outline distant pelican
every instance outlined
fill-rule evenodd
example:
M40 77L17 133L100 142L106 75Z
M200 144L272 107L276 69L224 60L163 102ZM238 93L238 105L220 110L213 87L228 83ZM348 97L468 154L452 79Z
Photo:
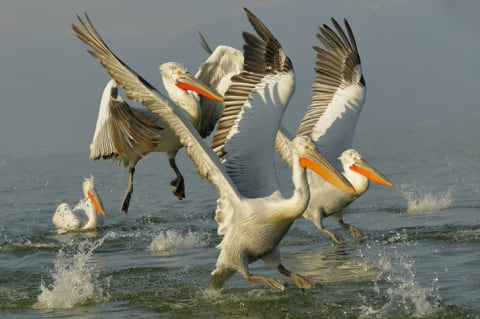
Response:
M82 186L84 197L78 202L76 206L72 208L66 203L61 203L57 208L52 218L53 223L57 228L59 233L77 230L90 230L95 229L97 225L101 224L101 220L97 219L97 212L104 217L106 214L102 202L98 194L94 184L94 180L93 176L84 179Z
M127 214L133 189L133 180L136 164L147 155L152 152L166 152L170 164L177 177L171 181L174 195L181 199L185 198L184 180L175 162L175 157L178 151L182 146L178 138L162 120L156 115L143 108L134 108L127 104L118 93L118 87L113 79L107 83L102 96L95 132L90 148L90 160L107 159L114 163L128 168L128 185L125 191L121 205L121 211ZM161 65L160 70L165 88L170 98L184 110L192 123L196 127L200 126L202 113L199 104L199 98L189 90L199 93L210 99L223 100L221 96L190 75L186 67L173 61Z
M353 192L351 185L326 161L315 150L308 137L300 137L293 140L292 157L292 178L295 188L292 196L286 199L281 192L274 164L274 141L286 106L294 90L294 74L292 64L279 43L261 21L246 9L248 18L261 38L245 32L245 72L234 78L232 86L227 90L225 105L213 142L218 157L204 141L180 108L163 96L134 71L116 57L106 45L87 16L88 25L78 16L82 28L72 25L79 39L91 47L91 53L124 89L130 99L141 101L146 108L160 116L178 136L195 165L200 176L205 177L215 186L219 194L216 213L219 234L224 236L220 245L221 251L207 288L216 290L222 288L225 281L238 270L248 281L265 284L277 290L283 290L286 284L283 280L250 274L248 264L259 259L277 268L279 272L289 277L302 289L313 287L313 283L301 276L288 270L282 265L278 245L294 221L301 216L308 202L309 194L305 169L311 168L337 186Z

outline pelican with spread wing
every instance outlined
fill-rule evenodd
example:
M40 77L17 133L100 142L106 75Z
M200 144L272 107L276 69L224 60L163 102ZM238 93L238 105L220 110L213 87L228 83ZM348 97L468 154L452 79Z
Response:
M176 164L175 158L178 151L182 146L178 138L170 128L158 116L144 108L131 107L119 94L116 82L112 79L107 83L102 96L95 132L90 148L90 160L107 159L117 164L128 168L128 185L125 191L121 205L121 211L127 214L133 190L133 179L137 163L151 152L166 152L170 164L177 177L170 182L173 187L173 194L180 199L185 198L184 179ZM207 121L201 119L202 115L198 94L208 100L223 100L223 97L191 75L185 66L175 62L170 62L160 65L160 70L165 88L170 98L183 109L194 126L199 128L200 124Z
M315 143L316 147L337 169L342 170L344 175L355 189L355 193L347 192L339 188L333 187L313 174L307 173L310 187L311 199L303 216L313 222L319 231L330 237L334 243L342 242L335 234L323 226L323 218L332 216L341 227L349 230L353 237L363 236L362 232L352 225L343 222L342 210L367 191L370 180L385 186L393 186L392 182L376 169L363 159L359 152L352 149L353 137L360 112L364 104L366 95L366 86L361 67L361 62L353 32L345 18L345 25L346 33L333 17L332 19L335 30L326 25L320 27L316 37L326 48L314 47L316 54L316 76L312 88L314 94L309 107L301 122L296 136L309 136ZM284 160L289 160L282 153L284 143L277 143L277 149ZM288 133L283 129L279 134L277 141L288 137Z
M386 186L394 186L384 175L363 159L359 152L352 148L353 135L366 95L366 85L361 69L360 58L353 33L347 21L344 22L348 37L338 23L332 18L336 32L326 25L320 28L317 37L326 48L313 47L317 54L316 77L312 89L314 96L297 132L297 136L308 136L314 141L318 150L343 173L355 189L355 194L333 186L315 174L308 172L311 199L303 216L313 222L320 232L330 237L333 242L342 243L334 233L323 226L323 218L332 216L341 227L349 230L353 237L364 236L358 228L343 221L342 210L367 191L370 180ZM225 74L222 79L223 87L216 84L221 81L210 81L205 77L205 83L218 90L219 94L224 94L224 87L233 75L240 73L243 69L243 55L239 50L223 45L212 50L201 33L201 45L209 54L210 65L217 65L217 69L209 71L213 79ZM291 167L291 141L294 137L281 125L276 140L276 148L284 161ZM220 64L220 59L230 62L227 64Z
M221 250L208 287L215 290L222 288L226 280L238 270L249 282L262 283L278 290L283 290L286 283L280 280L264 276L250 274L248 264L260 259L276 268L279 272L289 277L301 288L310 288L314 285L302 276L288 270L282 265L278 245L294 221L301 216L309 199L309 191L305 169L312 169L338 187L353 192L351 185L321 156L315 151L314 145L308 137L297 137L292 142L292 178L295 188L291 197L285 197L281 192L274 164L274 141L285 109L294 91L294 74L292 64L279 43L262 22L245 8L248 17L260 37L244 32L245 46L245 63L244 72L234 78L231 86L226 93L225 109L222 113L214 139L215 153L205 142L181 109L169 99L165 97L117 57L107 46L87 16L87 22L78 17L81 26L71 25L78 37L92 49L91 53L125 91L128 98L140 102L149 110L163 119L180 139L200 175L207 178L218 191L216 218L219 234L224 236L219 246Z

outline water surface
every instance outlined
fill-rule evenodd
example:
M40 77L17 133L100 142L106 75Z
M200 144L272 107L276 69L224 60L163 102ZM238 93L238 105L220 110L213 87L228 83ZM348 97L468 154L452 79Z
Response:
M220 241L214 220L216 193L207 181L200 180L190 162L182 152L179 162L186 179L187 199L179 201L172 197L169 182L174 177L163 154L155 154L137 165L135 188L129 215L119 214L119 205L127 179L126 170L105 162L90 162L87 154L22 158L2 157L0 165L0 316L28 318L129 318L172 317L219 318L480 318L480 206L478 198L478 175L479 148L476 142L433 144L412 140L410 151L400 147L385 147L385 140L378 138L376 144L359 144L366 158L396 183L396 188L389 189L376 185L346 210L345 219L367 233L367 239L355 240L329 220L325 224L345 240L345 245L335 246L307 220L297 220L281 244L282 258L287 267L312 278L318 283L316 288L303 292L291 285L281 294L266 287L246 282L240 275L235 275L221 292L211 295L204 291L218 254L216 246ZM74 204L80 199L82 178L91 174L95 176L98 190L108 211L103 226L94 232L57 234L50 220L56 206L62 202ZM276 271L258 262L251 266L252 273L281 277ZM286 168L278 162L285 191L291 191Z

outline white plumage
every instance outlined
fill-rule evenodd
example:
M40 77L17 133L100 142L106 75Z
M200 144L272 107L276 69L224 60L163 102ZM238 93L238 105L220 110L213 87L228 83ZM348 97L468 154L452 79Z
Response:
M311 194L311 198L304 217L312 221L322 233L327 234L335 243L341 243L340 239L332 232L323 227L323 217L332 216L341 227L349 230L354 237L364 234L357 228L344 222L341 211L368 189L369 179L386 186L394 186L391 182L377 170L366 162L357 151L352 149L354 133L358 119L366 98L366 87L361 68L360 59L353 34L347 21L345 21L348 37L336 21L331 19L337 32L325 25L318 30L317 38L324 44L326 49L314 47L317 54L316 69L316 77L312 87L314 94L312 101L298 129L297 136L309 136L315 143L317 150L339 169L355 188L356 192L352 193L332 185L312 172L307 172ZM224 65L211 74L229 74L222 81L227 82L232 75L239 74L243 67L243 53L233 48L220 46L228 55L229 65ZM275 147L284 161L291 167L291 141L294 137L281 125L277 138ZM202 47L211 54L209 59L220 59L210 48L202 34ZM223 93L212 81L209 85Z
M386 186L394 186L389 180L362 158L358 151L352 149L353 138L358 119L366 98L366 84L362 73L360 58L353 33L347 21L345 20L346 34L333 17L332 22L336 31L326 25L320 26L316 37L326 48L314 47L317 55L315 80L312 86L313 95L311 103L299 126L296 136L307 136L313 139L318 150L343 173L355 189L354 194L332 186L313 174L307 173L311 194L311 199L304 214L305 218L310 220L315 224L319 231L330 237L333 242L340 244L341 240L332 232L324 228L322 219L331 215L341 227L349 230L353 237L363 236L362 232L354 226L343 222L342 210L360 196L368 190L369 179ZM283 159L282 147L276 147ZM289 135L284 129L279 135Z
M226 94L225 108L219 121L217 130L212 142L215 150L221 160L204 141L180 108L162 95L113 54L103 41L89 19L89 26L79 18L83 28L72 25L79 38L93 49L92 53L123 88L130 99L142 102L145 107L161 117L179 137L200 176L205 177L214 185L219 194L216 213L219 234L224 236L219 246L221 251L209 285L209 289L220 289L226 280L238 270L248 281L263 283L279 290L284 290L285 282L281 280L250 274L248 264L260 259L274 266L283 274L290 277L299 288L312 288L312 283L296 273L289 271L282 265L278 245L295 219L301 216L309 198L305 168L310 167L339 187L353 191L348 182L316 152L309 138L300 137L292 141L292 178L295 188L292 197L286 198L281 194L276 175L272 178L266 177L274 174L274 139L286 106L294 89L294 77L292 65L278 42L258 18L245 9L248 17L261 39L244 32L245 46L245 71L234 79ZM252 185L240 181L264 174Z
M95 132L90 148L90 160L107 159L114 163L128 168L128 184L121 205L121 211L127 214L133 190L133 179L137 163L151 152L166 152L170 165L177 177L170 182L173 187L173 194L180 199L185 198L184 179L176 164L175 159L177 152L182 146L178 138L162 120L155 114L143 108L136 108L131 106L119 96L116 82L112 79L107 83L102 96ZM190 75L186 67L176 62L169 62L161 65L160 70L165 88L171 99L183 109L194 126L199 127L202 115L199 103L199 99L195 92L205 95L209 99L222 99L224 98Z
M83 193L84 197L73 207L66 203L61 203L57 208L52 218L52 222L57 228L59 233L77 230L91 230L102 224L102 219L97 217L97 212L104 217L106 214L102 202L95 187L93 175L88 178L85 178L82 185Z

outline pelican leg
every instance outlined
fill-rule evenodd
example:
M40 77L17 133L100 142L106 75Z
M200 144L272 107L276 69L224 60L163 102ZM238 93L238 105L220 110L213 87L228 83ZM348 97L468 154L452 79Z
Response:
M312 219L313 222L319 231L330 238L334 243L338 245L342 244L342 241L331 231L327 229L323 226L323 218L326 217L323 212L318 216L319 218Z
M280 292L283 292L288 284L283 280L257 275L253 275L249 273L248 262L248 257L243 258L243 262L240 266L240 269L237 269L247 281L254 283L261 283L266 285ZM270 264L274 263L279 262L279 251L277 246L273 251L261 258L266 263Z
M341 214L337 214L333 216L332 216L338 224L338 225L347 230L350 232L353 238L361 237L365 237L365 234L357 228L354 226L344 222Z
M173 186L173 194L180 200L184 199L185 198L185 194L184 179L179 170L177 166L175 161L175 157L171 158L169 158L169 163L171 167L174 171L176 175L176 178L170 182L171 186Z
M297 287L303 290L307 289L311 289L315 287L315 282L312 281L298 274L288 270L281 264L277 265L277 270L282 274L288 277L290 277Z
M261 283L266 285L280 292L284 292L286 285L287 287L287 282L277 279L264 276L247 274L243 277L247 280L253 283Z
M210 280L207 286L207 290L210 291L217 291L223 288L224 284L228 279L234 275L235 271L234 269L230 268L224 268L222 269L217 269L213 272Z
M129 168L128 179L128 185L125 191L121 206L121 212L124 212L126 215L128 212L129 206L131 198L131 196L133 192L133 180L135 169L135 167L131 167Z
M352 237L356 238L357 237L361 237L365 238L366 237L365 233L364 233L360 230L354 226L353 225L345 224L348 225L348 229L352 236Z
M306 289L310 289L314 287L314 283L300 275L295 273L288 270L282 265L281 260L279 247L277 246L271 251L265 255L261 258L265 263L270 265L277 269L280 273L286 276L291 278L297 287L302 289L302 290Z

